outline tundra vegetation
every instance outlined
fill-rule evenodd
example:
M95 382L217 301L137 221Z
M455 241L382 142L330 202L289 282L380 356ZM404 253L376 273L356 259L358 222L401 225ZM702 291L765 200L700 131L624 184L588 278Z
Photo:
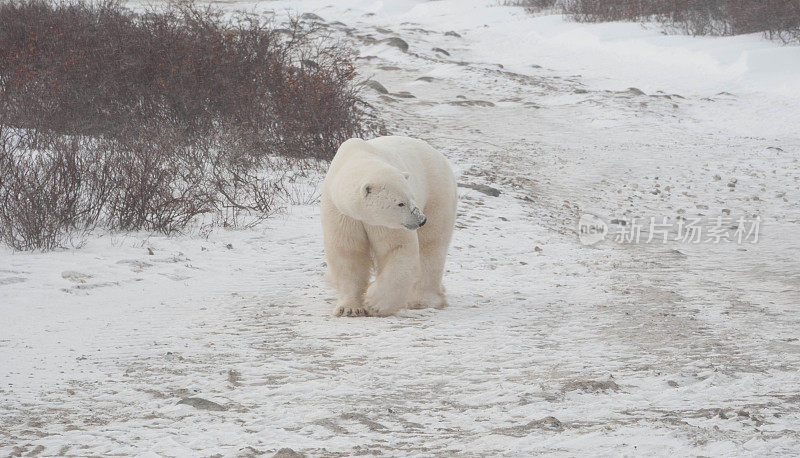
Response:
M614 21L657 22L663 25L665 31L693 35L733 35L753 33L763 33L766 37L789 43L797 43L800 39L800 1L796 0L521 0L510 3L525 7L529 12L552 11L560 11L573 20L584 22L607 22Z
M333 156L338 145L349 137L367 135L378 128L371 109L359 95L360 81L352 63L353 52L346 44L327 39L321 24L295 17L279 23L275 18L243 14L231 15L190 3L173 3L166 7L135 12L114 1L77 1L14 0L0 2L0 154L0 241L18 250L47 249L78 243L93 228L128 231L143 230L170 234L194 224L242 227L269 216L297 198L291 184L305 179Z

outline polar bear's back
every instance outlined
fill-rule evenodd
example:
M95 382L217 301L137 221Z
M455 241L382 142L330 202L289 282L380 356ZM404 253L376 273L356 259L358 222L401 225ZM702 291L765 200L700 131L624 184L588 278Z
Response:
M431 165L438 164L447 164L444 156L433 148L426 141L409 137L397 136L384 136L377 137L366 142L371 146L384 158L392 162L396 159L401 159L417 158Z
M378 155L384 160L401 170L409 173L418 180L436 188L438 193L451 187L455 193L456 186L455 178L447 159L440 153L423 140L400 136L385 136L375 138L365 142L374 148L374 153Z
M330 165L323 187L323 198L327 195L349 195L356 191L341 192L350 185L363 181L367 176L382 177L392 169L408 174L416 203L424 209L431 203L434 207L454 208L457 197L456 181L451 168L446 158L423 140L399 136L383 136L366 141L356 138L347 140L340 147ZM332 192L333 188L339 191Z

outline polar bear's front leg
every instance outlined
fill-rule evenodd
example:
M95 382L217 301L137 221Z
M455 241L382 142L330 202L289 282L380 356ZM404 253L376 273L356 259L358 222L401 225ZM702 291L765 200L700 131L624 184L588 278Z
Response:
M414 284L419 275L419 248L416 231L372 227L368 232L377 267L377 276L367 289L364 300L364 306L369 314L375 316L389 316L407 306L410 300Z
M363 224L339 213L327 200L323 198L322 207L322 213L325 253L328 265L327 280L336 290L339 296L333 311L335 316L366 316L367 312L363 303L364 292L369 280L371 263L369 244Z
M334 316L364 316L368 315L363 303L363 295L369 279L369 270L371 262L368 252L346 250L338 247L330 249L326 248L326 254L328 258L328 280L335 288L339 296L333 311Z

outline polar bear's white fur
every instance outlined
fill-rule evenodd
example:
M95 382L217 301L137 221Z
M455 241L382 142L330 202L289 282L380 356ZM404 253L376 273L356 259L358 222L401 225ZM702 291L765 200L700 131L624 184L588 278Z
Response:
M445 260L456 217L457 192L454 175L446 159L424 141L406 137L388 136L370 140L350 139L341 145L330 166L323 185L321 211L329 283L337 290L339 297L333 312L336 316L388 316L403 308L446 307L446 303L441 282ZM377 275L370 284L371 271Z

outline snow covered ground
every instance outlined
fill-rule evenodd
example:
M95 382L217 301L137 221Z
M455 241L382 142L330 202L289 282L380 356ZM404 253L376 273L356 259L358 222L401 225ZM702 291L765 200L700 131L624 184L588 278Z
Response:
M459 219L444 278L451 306L444 310L407 311L388 319L331 317L334 294L323 284L324 264L317 206L297 206L251 230L199 232L172 238L149 234L97 234L83 248L49 253L14 253L0 247L0 455L271 455L283 447L312 456L373 455L517 455L539 453L570 455L791 455L800 449L800 139L800 47L781 47L758 37L710 38L667 36L635 24L576 24L475 0L312 1L218 4L231 10L312 12L322 17L333 36L352 41L360 51L359 69L387 87L388 95L368 90L370 99L388 119L391 132L425 138L450 158L462 183L489 185L502 191L498 198L460 187ZM674 239L683 224L698 220L707 232L719 216L729 237L745 223L760 230L742 242L647 241L649 218L667 218ZM611 233L594 246L580 243L577 221L587 213L601 219ZM616 242L612 233L638 227L644 221L640 243ZM410 44L406 53L380 40L397 36Z

